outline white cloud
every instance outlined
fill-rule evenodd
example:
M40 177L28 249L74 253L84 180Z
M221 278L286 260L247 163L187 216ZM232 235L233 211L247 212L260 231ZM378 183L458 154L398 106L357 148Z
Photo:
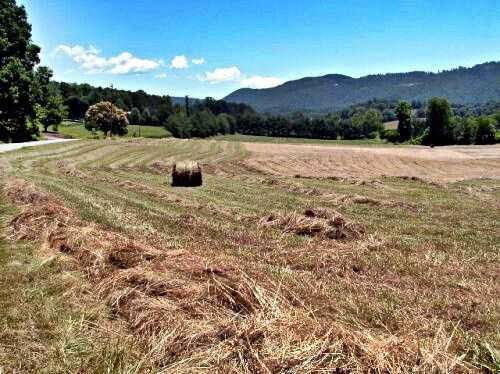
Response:
M205 72L204 76L198 77L199 80L213 84L224 82L237 80L240 78L241 74L240 70L234 66L232 67L222 68L218 68L211 72Z
M205 63L205 59L203 58L195 58L191 60L194 65L201 65Z
M167 74L165 73L162 73L155 75L155 78L159 79L163 79L167 78Z
M275 77L265 77L255 75L257 76L252 76L245 78L240 81L242 87L259 89L275 87L280 85L284 83L282 79Z
M135 73L142 73L155 70L162 64L161 60L142 59L135 56L128 52L124 52L115 57L107 58L100 56L101 51L92 46L86 48L79 45L72 46L60 45L54 50L54 54L63 53L70 57L79 65L81 69L89 73L98 73L103 72L120 75Z
M171 68L176 69L183 69L188 68L189 65L186 56L182 55L178 56L175 56L172 60L170 66Z

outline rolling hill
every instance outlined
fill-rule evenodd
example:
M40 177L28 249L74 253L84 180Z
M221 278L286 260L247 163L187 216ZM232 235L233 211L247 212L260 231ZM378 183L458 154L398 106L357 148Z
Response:
M342 109L351 105L365 102L373 98L393 100L418 100L422 101L434 96L446 97L449 101L457 104L480 103L500 99L500 62L489 62L469 68L462 67L437 73L433 73L418 71L406 73L396 73L373 75L357 78L336 74L332 74L319 77L309 77L287 82L277 87L265 89L239 89L223 99L230 102L243 103L250 105L260 112L285 113L299 111L325 112Z

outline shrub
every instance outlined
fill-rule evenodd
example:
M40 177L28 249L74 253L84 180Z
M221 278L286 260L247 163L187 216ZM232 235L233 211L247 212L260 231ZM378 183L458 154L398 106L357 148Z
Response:
M395 129L387 129L382 132L382 139L385 139L390 142L395 143L399 141L400 137L399 132Z
M475 144L495 144L496 140L495 138L496 132L494 121L492 118L484 116L477 118L477 124L475 140Z

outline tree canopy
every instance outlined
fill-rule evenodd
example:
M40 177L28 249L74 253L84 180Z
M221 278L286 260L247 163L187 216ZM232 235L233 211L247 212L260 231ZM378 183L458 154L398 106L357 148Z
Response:
M34 126L28 128L28 118L34 118L35 112L35 65L40 62L39 57L40 48L31 42L31 27L27 20L26 12L23 6L17 6L15 0L0 0L0 140L20 141L28 139L38 131Z
M31 26L28 22L25 7L16 5L15 0L0 0L0 141L22 141L29 140L38 133L38 123L42 124L46 130L49 125L57 125L65 115L65 109L57 88L49 83L52 76L51 70L45 67L34 68L40 62L39 58L40 48L31 42Z
M412 135L412 124L411 120L412 108L409 103L405 101L401 101L398 105L395 112L398 119L398 130L400 137L400 141L406 141L410 139Z
M128 129L127 127L129 123L127 113L109 102L100 102L88 108L85 117L85 127L89 130L97 130L101 131L106 135L115 135L122 136L128 134Z

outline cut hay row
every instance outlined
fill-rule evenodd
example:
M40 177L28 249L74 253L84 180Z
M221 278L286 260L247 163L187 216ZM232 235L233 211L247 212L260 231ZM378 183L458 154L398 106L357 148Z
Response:
M281 214L274 214L264 218L260 221L260 225L264 227L277 227L286 233L293 233L298 235L311 236L320 236L328 239L345 240L352 240L361 238L365 233L365 229L360 225L347 221L342 215L337 212L324 209L307 209L302 214L295 212L283 215Z
M400 208L413 211L421 209L414 204L399 201L389 200L382 200L356 194L343 194L337 193L330 189L329 190L316 187L308 187L298 183L294 183L282 178L270 177L259 177L245 176L240 178L245 181L254 183L258 183L269 186L277 187L290 192L308 196L319 197L325 200L333 203L339 206L349 204L355 204L377 206L392 208ZM369 181L349 180L349 183L360 185L375 185L379 188L383 188L381 182L377 181Z
M113 314L126 321L138 345L144 347L145 356L163 371L187 372L197 368L216 369L222 372L295 373L380 370L394 372L429 371L438 367L444 371L458 370L467 371L470 367L448 351L452 337L445 335L416 340L414 336L398 336L371 332L367 329L356 331L341 321L324 320L281 284L277 284L263 274L249 274L231 264L217 263L183 250L166 250L149 245L121 234L103 230L95 224L82 222L73 211L66 208L57 200L21 181L14 181L5 188L7 195L22 208L22 212L12 223L12 237L41 240L47 254L66 256L74 260L95 286L95 290ZM321 228L332 227L350 230L354 227L333 212L315 209L304 212L305 219L285 218L278 223L289 230L314 233L316 229L308 229L306 224L321 222Z
M100 296L119 325L135 326L128 298L135 300L145 313L156 310L149 326L153 329L161 315L168 314L171 306L185 305L187 314L192 301L177 295L200 285L214 289L201 270L192 272L179 266L195 256L215 274L229 274L236 283L222 283L229 296L214 298L213 294L203 294L200 308L190 317L174 313L174 317L186 322L184 331L173 322L171 327L183 332L180 341L191 339L201 325L216 335L231 336L226 340L211 340L207 345L196 343L197 352L187 353L182 349L162 364L165 354L146 352L145 360L156 365L155 370L190 372L201 367L214 371L218 361L210 356L211 351L236 372L248 372L256 366L243 365L225 355L248 355L238 347L238 339L253 341L250 348L271 372L333 371L334 364L307 365L307 357L320 358L325 354L339 367L367 372L377 361L380 368L390 367L397 372L477 372L482 367L494 368L494 359L488 348L498 346L497 326L499 289L498 284L498 211L493 210L499 197L494 182L486 179L438 187L427 183L386 178L376 185L371 179L330 177L335 171L309 179L264 174L240 161L225 144L216 143L219 150L211 155L212 142L198 141L118 141L80 142L2 155L0 164L8 173L32 182L58 199L86 220L99 222L100 226L81 224L85 232L74 229L71 220L67 234L63 217L58 218L56 209L29 209L27 218L17 217L15 231L26 238L41 238L51 255L60 253L62 263L74 261L84 273L92 274L92 262L118 276L111 284L124 291L110 298L103 282L112 278L96 279L93 288L100 291ZM369 232L357 240L331 240L321 232L310 235L283 232L283 227L259 225L258 221L274 212L275 219L294 212L300 219L310 219L304 214L307 207L323 207L340 212L346 219L365 224ZM170 188L168 181L172 163L184 159L199 160L204 172L205 188ZM282 317L265 327L253 321L258 313L268 322L273 314L258 307L248 312L254 292L241 291L245 296L241 299L227 288L238 289L245 279L267 296L277 294ZM122 250L101 251L100 242L72 239L89 233L100 238L120 232ZM282 349L283 359L266 350L289 338L290 345L307 340L311 350ZM218 329L217 320L209 314L225 315L225 310L237 315L234 330ZM130 326L130 333L147 349L157 341ZM96 261L80 260L80 242L92 253L98 253ZM57 219L61 224L60 231L45 239L46 233ZM162 322L158 331L165 337L177 334ZM410 204L418 209L392 209L391 202ZM244 320L255 324L257 330L242 334ZM227 349L216 348L226 343L231 344ZM465 186L473 188L471 193L464 193ZM168 253L172 261L161 259ZM394 345L404 344L402 352Z
M434 150L418 147L363 147L294 145L290 144L277 146L273 144L257 143L245 143L245 147L251 154L244 162L247 166L264 174L287 176L301 175L307 177L313 177L326 178L330 177L367 179L378 178L382 176L407 176L440 184L464 179L481 178L487 175L493 178L500 178L500 167L498 161L500 157L500 147L496 146L488 148L474 147L442 147Z

